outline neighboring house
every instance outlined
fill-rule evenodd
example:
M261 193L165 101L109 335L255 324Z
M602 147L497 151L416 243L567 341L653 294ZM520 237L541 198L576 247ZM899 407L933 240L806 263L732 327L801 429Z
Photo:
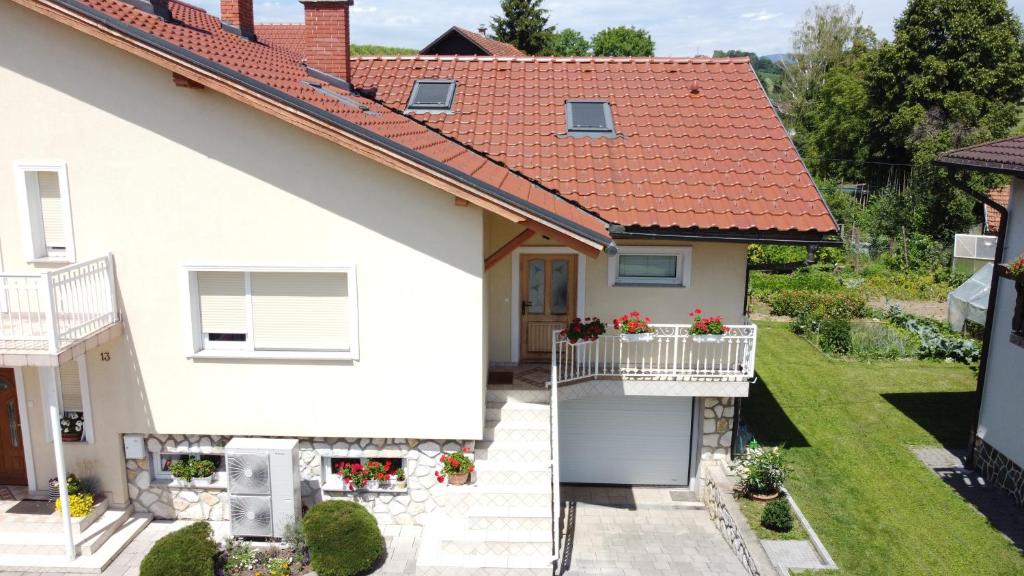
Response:
M0 165L0 399L0 481L42 491L60 467L98 480L110 503L165 518L229 519L235 502L224 453L232 437L295 438L302 503L352 497L334 471L345 462L387 458L409 471L408 490L370 492L363 500L382 523L425 525L445 516L461 528L432 539L420 562L440 565L549 567L557 542L558 482L672 485L696 490L701 461L729 458L737 398L746 397L754 369L756 329L744 319L746 248L750 242L827 243L837 227L746 59L417 57L349 59L347 2L305 0L305 26L294 26L288 48L262 37L247 0L223 0L224 22L191 5L165 0L3 0L0 9ZM577 316L614 318L636 309L659 325L652 341L626 342L614 333L574 346L556 333ZM477 483L470 490L438 485L433 476L439 451L466 448L478 459ZM185 489L173 485L167 466L186 454L205 455L220 466L212 485ZM724 338L705 341L689 334L690 312L699 307L733 327ZM82 440L64 443L52 417L71 412L85 415Z
M993 206L985 205L984 215L985 217L984 226L984 230L986 234L994 236L998 234L1001 224L1001 214ZM989 197L995 202L1001 206L1006 207L1008 204L1011 187L1008 185L995 188L989 190Z
M482 25L477 33L460 27L454 26L426 46L419 54L424 55L450 55L473 56L517 57L526 55L513 45L496 40L486 35L487 28Z
M972 434L971 461L989 481L1010 493L1018 504L1024 505L1024 436L1024 391L1020 368L1024 363L1024 284L1011 280L1002 273L993 275L982 359L979 369L978 398L979 411ZM1002 203L990 192L991 201L999 202L1000 208L988 204L993 211L1000 212L999 243L996 249L997 259L1005 262L1013 260L1024 253L1024 138L1017 137L956 150L940 155L937 163L956 170L969 170L1004 174L1013 177Z

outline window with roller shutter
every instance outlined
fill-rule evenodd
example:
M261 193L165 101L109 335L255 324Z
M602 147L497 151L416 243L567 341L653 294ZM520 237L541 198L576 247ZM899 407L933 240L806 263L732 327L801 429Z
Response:
M74 253L66 170L65 166L58 164L49 165L17 165L16 170L25 231L26 258L30 260L49 259L65 261L74 261Z

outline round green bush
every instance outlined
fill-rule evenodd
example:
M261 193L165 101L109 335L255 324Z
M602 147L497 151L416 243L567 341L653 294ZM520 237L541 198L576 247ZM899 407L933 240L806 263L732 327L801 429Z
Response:
M318 503L309 509L303 520L303 527L312 567L319 576L351 576L366 571L374 565L383 553L385 548L384 541L375 518L358 503L340 500L332 500Z
M158 540L144 558L140 568L140 576L209 576L213 574L215 557L218 551L218 546L212 537L213 533L208 522L197 522L169 534Z
M763 527L773 531L786 533L792 530L794 521L788 504L782 499L771 501L766 505L762 513L760 522Z
M842 354L846 354L850 352L852 343L851 328L851 322L845 318L826 318L821 321L819 328L819 344L822 350L829 353Z

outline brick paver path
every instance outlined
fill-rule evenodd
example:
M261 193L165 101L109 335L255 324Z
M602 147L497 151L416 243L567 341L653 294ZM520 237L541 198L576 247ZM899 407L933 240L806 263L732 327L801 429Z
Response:
M746 576L746 572L729 546L713 524L706 510L670 500L667 489L593 488L563 487L563 496L570 504L570 530L563 567L565 576L646 576L696 574L708 576Z

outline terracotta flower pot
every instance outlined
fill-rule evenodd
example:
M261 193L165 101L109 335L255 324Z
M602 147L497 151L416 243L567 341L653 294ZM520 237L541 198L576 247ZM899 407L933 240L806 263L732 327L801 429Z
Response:
M750 494L750 498L753 500L765 502L777 499L780 495L780 491L776 491L768 494Z
M449 485L458 486L467 484L471 475L468 471L463 473L454 473L448 475L448 479Z

